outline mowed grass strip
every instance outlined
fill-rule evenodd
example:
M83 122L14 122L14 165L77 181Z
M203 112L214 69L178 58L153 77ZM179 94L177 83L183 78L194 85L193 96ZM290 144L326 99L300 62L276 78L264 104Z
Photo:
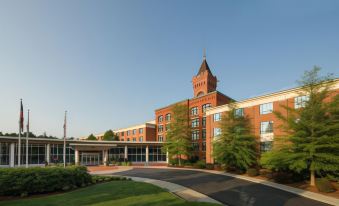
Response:
M147 183L136 182L132 181L114 181L110 182L104 183L61 194L46 196L45 197L29 198L18 200L0 201L0 206L41 206L82 206L86 205L105 206L111 205L118 206L153 206L158 205L165 206L163 205L178 206L211 206L216 204L192 202L188 202L181 199L163 189Z

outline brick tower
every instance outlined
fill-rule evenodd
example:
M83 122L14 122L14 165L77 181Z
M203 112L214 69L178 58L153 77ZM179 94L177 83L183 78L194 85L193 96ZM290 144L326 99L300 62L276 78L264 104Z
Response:
M196 97L204 95L211 92L216 91L217 83L217 79L215 75L214 77L207 63L206 59L206 55L204 53L203 60L203 61L200 67L199 71L197 75L193 77L192 82L192 84L194 92L194 97Z

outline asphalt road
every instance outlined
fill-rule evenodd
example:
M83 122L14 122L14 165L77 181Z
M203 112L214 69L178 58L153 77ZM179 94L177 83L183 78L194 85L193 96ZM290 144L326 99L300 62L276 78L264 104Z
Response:
M130 176L149 178L167 181L187 187L204 194L229 206L325 206L326 204L284 191L260 184L227 176L208 173L198 171L186 170L162 169L157 169L135 168L135 169L114 174Z

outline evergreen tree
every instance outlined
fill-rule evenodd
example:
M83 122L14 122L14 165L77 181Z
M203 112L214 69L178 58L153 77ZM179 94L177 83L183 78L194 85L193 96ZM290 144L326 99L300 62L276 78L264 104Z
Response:
M188 107L185 105L178 104L173 107L172 112L173 110L173 118L170 124L170 128L167 133L166 137L166 141L164 145L163 149L169 153L170 157L171 157L175 156L178 161L180 167L181 165L181 160L183 156L188 157L190 153L192 147L191 144L191 128L189 122L189 116Z
M97 138L92 134L90 134L87 139L88 140L97 140Z
M217 136L213 142L213 157L215 158L216 162L224 164L229 168L234 168L243 171L252 165L256 164L256 149L255 147L256 143L255 136L251 132L251 128L250 123L248 118L242 115L236 114L234 105L231 105L231 110L223 115L220 123L221 133L219 136Z
M105 132L103 138L103 140L108 141L118 141L119 139L118 135L117 135L111 130L109 130Z
M287 117L277 112L276 116L284 122L284 127L288 137L281 137L277 144L273 145L273 150L262 155L261 163L265 167L277 170L289 169L297 172L308 171L310 175L310 184L315 186L315 175L333 174L339 178L339 95L330 97L329 89L332 85L331 76L319 77L319 72L320 68L315 67L310 71L306 71L300 82L302 91L299 95L307 97L305 102L301 102L300 108L285 107L289 114Z

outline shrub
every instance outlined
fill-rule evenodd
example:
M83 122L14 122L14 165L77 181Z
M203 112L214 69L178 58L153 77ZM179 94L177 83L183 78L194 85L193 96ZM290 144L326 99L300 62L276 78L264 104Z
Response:
M258 170L255 168L248 168L247 171L248 176L252 177L257 176L259 175Z
M329 180L328 180L325 178L319 178L321 179L316 179L316 185L317 189L321 192L325 192L328 193L336 191L336 190Z
M131 162L125 161L127 162L121 162L121 166L131 166Z
M272 179L273 178L273 174L271 170L267 169L260 169L259 172L260 175L269 179Z
M292 172L288 172L280 171L278 172L274 172L273 174L273 178L275 182L280 183L288 183L292 182L293 173Z
M78 166L71 166L66 168L58 167L47 167L43 168L39 167L27 168L4 168L0 169L0 195L23 195L27 194L43 193L66 190L69 188L79 187L90 182L91 182L91 177L88 173L86 167Z
M200 160L195 163L194 164L194 168L197 168L202 169L206 168L206 164L205 161Z
M208 163L206 165L206 169L211 170L215 169L214 168L214 164Z

